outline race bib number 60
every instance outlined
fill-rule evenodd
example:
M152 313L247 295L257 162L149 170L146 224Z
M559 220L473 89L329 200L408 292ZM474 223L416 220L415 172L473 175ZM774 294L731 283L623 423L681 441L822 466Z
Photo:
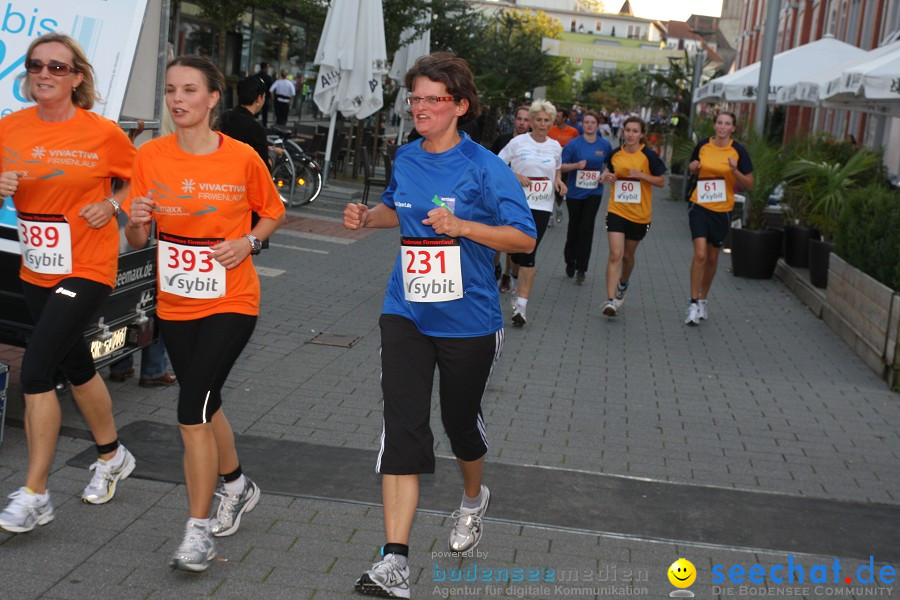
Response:
M617 178L614 185L613 198L616 203L632 203L639 204L641 201L641 184L638 179Z
M212 257L212 251L209 247L219 243L222 239L209 239L187 238L160 232L158 243L158 259L160 291L192 299L207 299L223 297L226 292L226 268Z
M35 214L18 212L19 239L24 265L33 272L50 275L63 274L70 274L72 270L73 259L71 239L71 228L64 215Z
M459 240L451 238L411 238L403 237L401 241L401 255L404 292L406 300L410 302L441 302L463 298L460 246Z

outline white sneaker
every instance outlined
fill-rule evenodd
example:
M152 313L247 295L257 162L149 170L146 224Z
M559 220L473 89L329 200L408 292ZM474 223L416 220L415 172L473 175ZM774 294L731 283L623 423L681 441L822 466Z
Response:
M526 324L526 309L517 305L514 308L512 319L514 326L521 327Z
M685 320L685 324L692 325L699 325L700 317L700 309L697 303L692 302L689 306Z
M480 507L475 510L461 508L450 515L455 521L449 540L449 547L452 552L466 552L476 547L480 541L482 534L482 520L487 510L490 499L490 490L482 484L481 489L482 502Z
M118 465L113 467L105 460L99 459L91 465L90 470L94 471L93 477L82 493L82 502L93 504L103 504L112 499L116 492L116 487L118 482L127 478L133 471L135 467L135 458L125 446L120 444L117 452L124 452L124 457Z
M617 316L618 309L616 301L614 299L610 299L604 303L601 310L604 315L608 317L613 317Z
M701 320L708 320L708 305L706 299L698 300L699 316Z
M48 495L47 500L41 503L38 496L28 491L24 486L9 495L11 501L0 514L0 528L10 532L21 533L32 531L37 525L44 525L52 521L54 517L53 508Z
M188 522L183 540L170 562L170 566L174 569L195 572L200 572L208 569L210 561L215 558L216 554L214 541L212 533L208 527L204 527Z
M401 567L399 562L393 554L389 554L380 561L375 564L355 582L355 590L361 594L392 598L410 598L409 575L409 566Z
M622 287L621 284L617 284L614 298L617 302L617 306L620 307L624 304L624 300L626 292L627 292L628 286Z

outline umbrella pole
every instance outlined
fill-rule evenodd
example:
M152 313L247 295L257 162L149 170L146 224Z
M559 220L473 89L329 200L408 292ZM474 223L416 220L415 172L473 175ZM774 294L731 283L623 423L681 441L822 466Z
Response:
M405 114L400 117L400 121L399 130L397 136L396 145L399 147L402 143L403 136L405 128Z
M332 112L327 140L325 153L323 177L323 186L328 186L329 182L329 174L333 141L336 124L336 119L337 111L336 108Z

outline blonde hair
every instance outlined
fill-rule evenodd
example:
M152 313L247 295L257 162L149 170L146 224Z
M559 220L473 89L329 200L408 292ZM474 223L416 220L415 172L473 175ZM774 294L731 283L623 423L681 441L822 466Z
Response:
M555 119L557 111L554 105L545 99L536 99L531 105L529 109L529 116L532 117L540 112L545 112L550 116L551 120Z
M61 33L52 32L44 34L32 41L25 55L25 60L30 60L34 49L41 44L56 42L65 46L72 52L74 72L83 74L83 82L72 91L72 103L86 110L91 109L99 98L95 88L94 71L81 45L72 37ZM26 70L22 84L22 92L24 97L30 101L35 101L31 94L30 75Z

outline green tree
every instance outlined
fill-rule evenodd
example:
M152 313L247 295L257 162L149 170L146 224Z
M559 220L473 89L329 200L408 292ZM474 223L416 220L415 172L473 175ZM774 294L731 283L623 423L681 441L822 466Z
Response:
M597 74L583 83L579 99L584 104L597 108L605 108L610 111L617 109L628 110L642 104L645 97L647 77L646 73L633 69L617 69Z

